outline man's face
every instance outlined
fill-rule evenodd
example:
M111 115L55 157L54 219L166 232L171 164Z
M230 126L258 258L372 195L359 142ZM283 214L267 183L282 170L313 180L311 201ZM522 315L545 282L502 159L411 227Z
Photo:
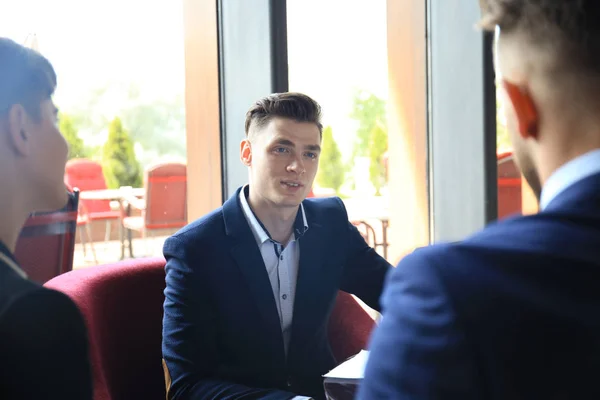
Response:
M47 99L40 104L40 117L38 121L27 117L24 126L27 137L29 152L23 164L32 191L33 203L36 211L53 210L60 209L66 204L67 194L64 182L64 174L68 153L68 146L57 125L57 109L51 99Z
M250 138L242 143L242 160L249 167L251 190L257 194L259 198L279 207L297 207L306 197L310 191L317 171L319 158L321 137L319 129L316 124L307 122L298 122L288 119L275 117L263 127L251 132Z
M497 89L500 93L501 101L502 105L501 110L505 116L516 163L534 193L539 200L541 193L542 187L533 152L531 140L522 136L519 130L519 123L515 109L516 107L503 84L503 80L519 85L524 84L523 79L523 60L519 58L519 52L512 48L515 44L513 39L509 42L505 42L497 29L495 41L495 66L497 81Z

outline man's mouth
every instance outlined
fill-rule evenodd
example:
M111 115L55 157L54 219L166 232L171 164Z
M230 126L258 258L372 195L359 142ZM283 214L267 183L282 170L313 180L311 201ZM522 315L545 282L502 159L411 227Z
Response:
M281 183L290 187L299 187L303 186L303 185L297 182L282 181Z

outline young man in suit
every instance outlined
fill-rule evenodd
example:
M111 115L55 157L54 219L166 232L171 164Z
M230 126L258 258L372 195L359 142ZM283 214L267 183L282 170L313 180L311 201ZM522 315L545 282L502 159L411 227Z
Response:
M58 209L65 205L68 198L63 179L68 147L57 127L57 110L51 98L56 85L56 75L50 63L43 56L8 39L0 38L0 186L2 190L0 197L0 310L0 399L92 399L91 374L88 358L87 334L83 319L75 304L65 295L42 287L26 279L26 275L19 267L13 255L21 227L31 212Z
M283 93L269 96L256 102L247 113L245 127L247 138L241 142L240 157L249 172L249 185L240 188L222 207L184 228L166 241L163 251L167 260L163 331L163 351L169 398L174 400L227 399L270 399L274 400L324 398L321 376L342 360L334 360L327 339L327 322L339 289L355 294L374 309L379 309L378 301L389 264L367 245L355 227L350 223L342 201L338 198L305 200L317 172L322 131L320 107L314 100L300 93Z
M600 80L600 2L593 0L481 0L482 24L487 29L496 29L495 53L496 71L517 162L527 181L540 200L540 212L536 215L518 217L493 224L463 242L436 245L418 250L401 261L391 276L384 292L382 321L372 340L370 357L359 399L551 399L600 398L597 376L600 367Z

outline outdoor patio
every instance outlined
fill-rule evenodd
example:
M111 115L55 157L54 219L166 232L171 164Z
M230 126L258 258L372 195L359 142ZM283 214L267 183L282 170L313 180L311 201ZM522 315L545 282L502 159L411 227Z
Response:
M164 242L168 236L158 236L153 238L150 237L145 240L140 238L133 239L133 249L135 257L162 256L162 247ZM99 265L112 263L120 260L121 248L120 241L116 240L111 240L106 242L102 241L95 241L94 246L96 252L97 262ZM87 250L85 257L83 251L83 246L80 242L75 244L73 269L86 268L84 267L96 265L89 244L86 244ZM125 255L128 257L129 253L126 247Z

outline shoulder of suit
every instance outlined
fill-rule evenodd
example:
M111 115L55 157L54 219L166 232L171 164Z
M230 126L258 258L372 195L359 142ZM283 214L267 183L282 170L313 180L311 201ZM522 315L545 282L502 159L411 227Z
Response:
M33 302L39 305L40 310L48 308L49 311L61 311L55 308L57 304L70 304L74 307L74 304L70 298L64 294L60 292L46 288L30 280L23 278L15 273L7 266L0 262L0 320L11 308L18 307L25 303Z
M214 236L216 232L221 231L224 233L223 208L221 207L199 218L182 228L170 237L176 238L180 241L184 242L197 239L204 237L209 238Z
M548 223L547 218L535 215L531 216L518 216L494 222L484 228L462 240L451 242L439 242L435 244L418 248L400 261L399 265L410 263L421 264L428 264L434 267L438 267L446 272L451 271L454 265L461 270L475 268L483 262L494 262L499 254L507 256L515 250L526 250L529 242L528 237L539 236L540 231L549 230L541 228L545 223L547 228L552 222Z
M311 198L305 199L302 203L304 207L306 212L311 213L316 213L321 214L325 216L329 216L334 213L341 215L346 214L345 206L342 200L338 197L329 197L327 198Z
M30 291L35 290L41 286L19 275L8 265L0 259L0 312L16 298Z

